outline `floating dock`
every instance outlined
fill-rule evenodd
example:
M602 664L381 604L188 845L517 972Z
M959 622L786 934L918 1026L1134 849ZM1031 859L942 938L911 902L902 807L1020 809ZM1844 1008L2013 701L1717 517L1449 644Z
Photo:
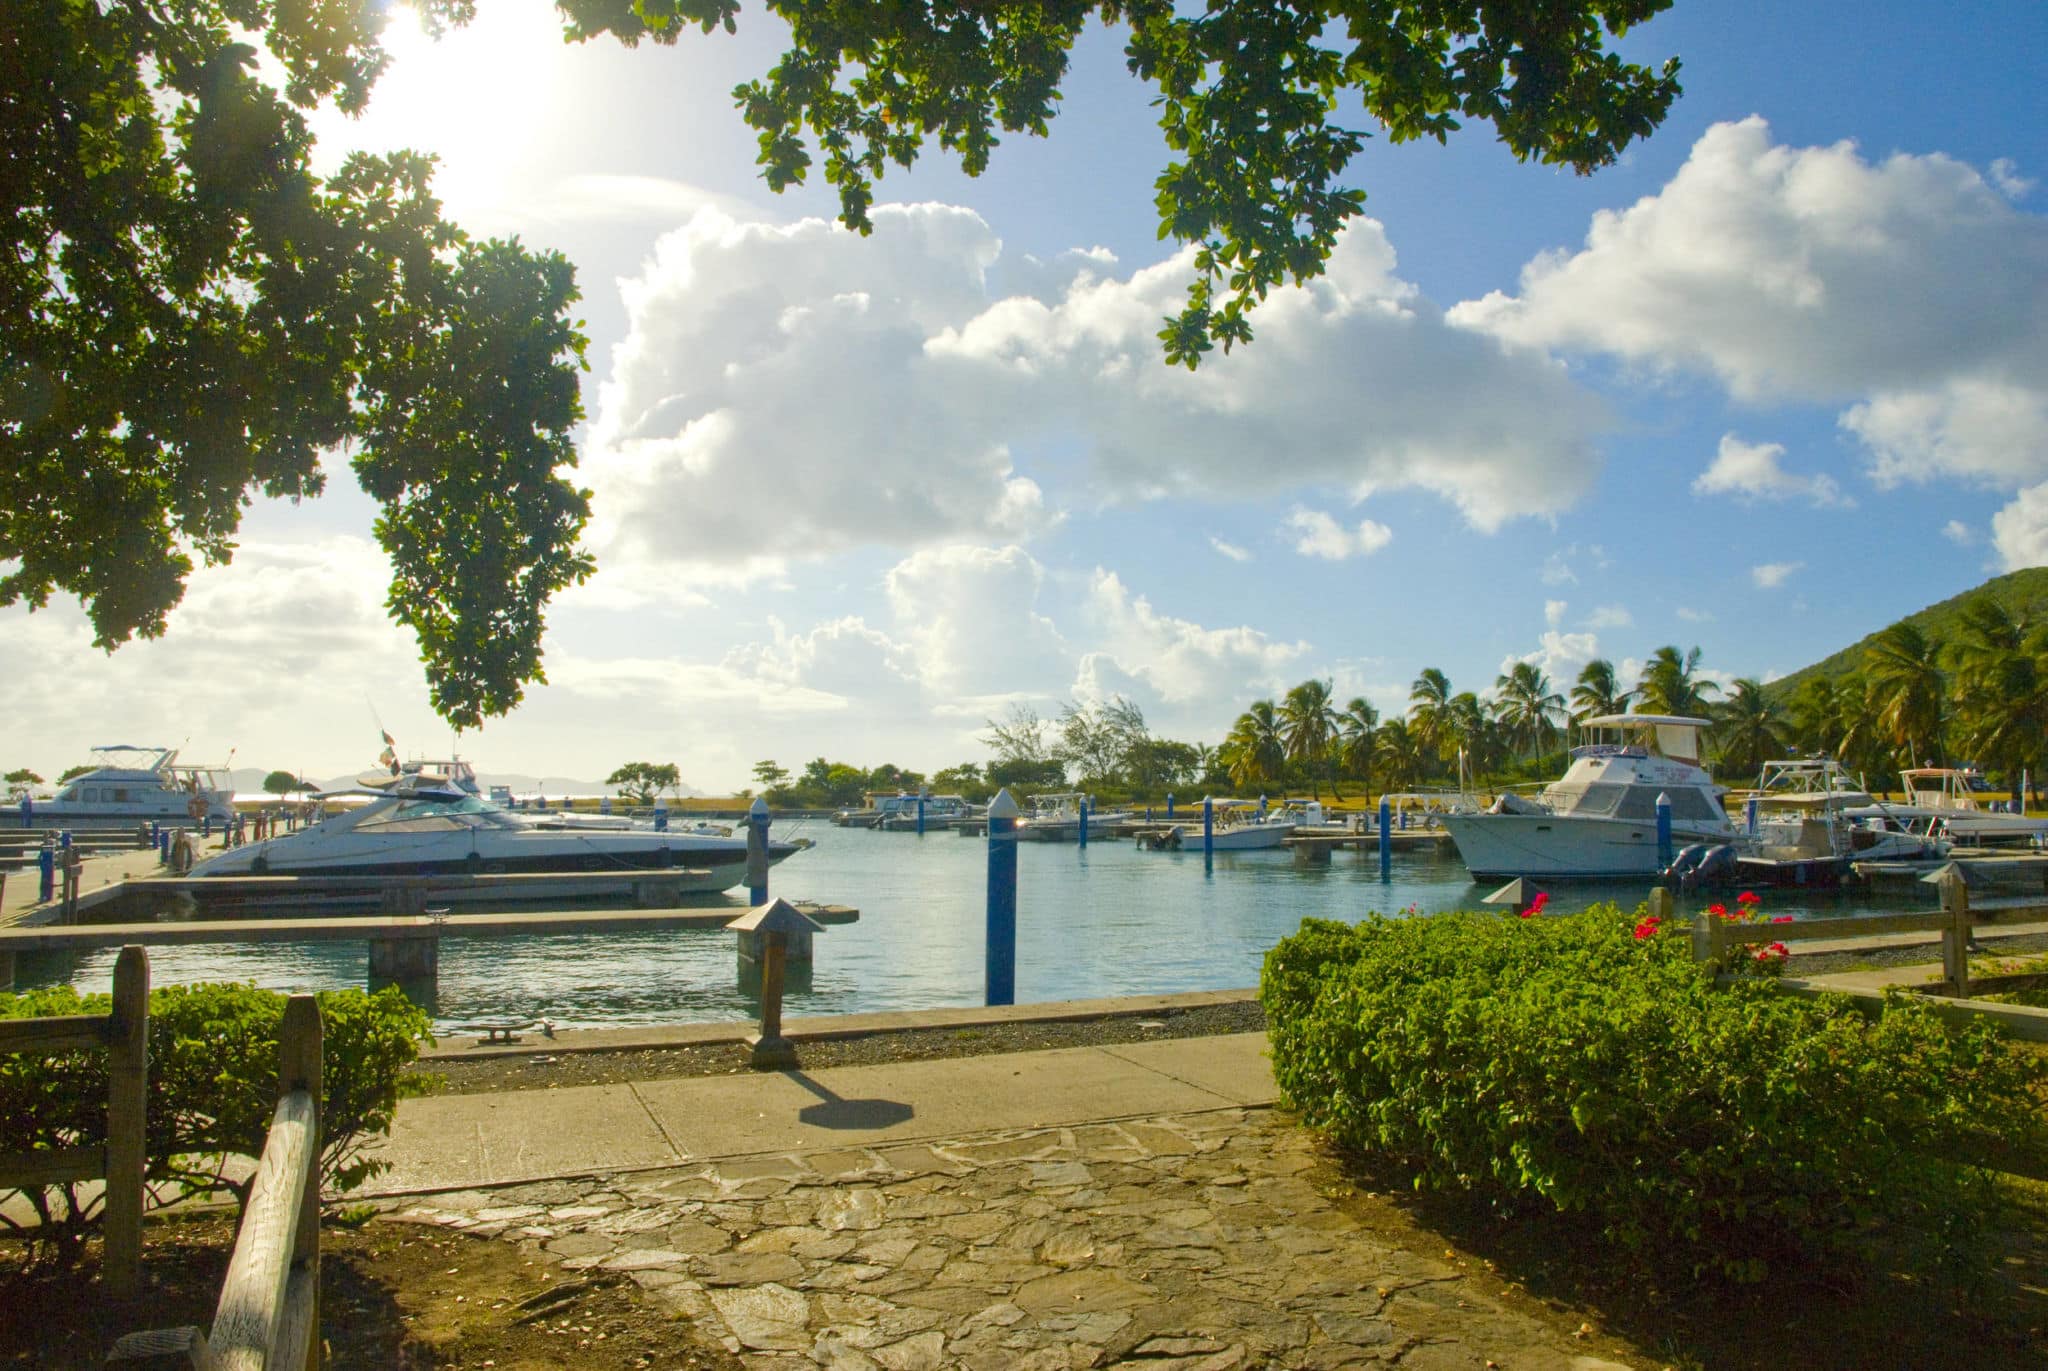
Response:
M129 945L178 946L227 943L256 944L351 941L368 943L370 977L396 979L431 977L437 973L439 941L451 937L524 937L722 929L746 912L742 906L725 905L713 908L680 909L611 909L452 914L443 916L278 918L54 925L0 930L0 989L12 987L16 957L23 953L75 953ZM826 927L857 922L859 910L847 906L802 904L795 906L815 922Z

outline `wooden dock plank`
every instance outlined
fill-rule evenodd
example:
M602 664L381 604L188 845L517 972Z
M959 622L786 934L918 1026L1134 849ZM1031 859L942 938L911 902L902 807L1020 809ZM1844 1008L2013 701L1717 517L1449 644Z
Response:
M0 952L81 951L133 943L164 946L234 942L267 943L400 939L411 937L483 937L645 932L692 929L721 929L746 911L741 905L691 909L620 909L451 914L443 918L366 916L44 926L0 930ZM858 921L857 909L835 906L802 906L804 912L823 925L843 925Z

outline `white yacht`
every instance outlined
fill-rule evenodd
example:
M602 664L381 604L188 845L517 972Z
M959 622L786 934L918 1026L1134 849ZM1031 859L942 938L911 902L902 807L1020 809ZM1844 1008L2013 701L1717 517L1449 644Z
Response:
M704 873L686 878L680 889L697 892L723 891L745 879L745 838L646 828L542 828L489 801L429 776L392 777L362 806L333 815L301 831L235 847L195 865L191 874L200 877L273 874L317 876L615 872L680 868ZM779 862L808 844L770 840L769 861Z
M1670 797L1673 853L1690 845L1733 843L1738 836L1721 803L1721 791L1700 763L1699 736L1709 720L1683 716L1626 714L1595 717L1581 724L1588 742L1572 749L1568 772L1532 799L1505 793L1484 813L1444 814L1440 820L1476 881L1534 878L1652 878L1661 871L1655 803L1660 794Z
M233 791L225 763L213 766L178 762L178 749L163 746L103 745L92 748L92 768L62 782L53 799L29 800L21 811L32 828L132 828L135 824L154 822L182 826L208 821L218 825L232 817Z

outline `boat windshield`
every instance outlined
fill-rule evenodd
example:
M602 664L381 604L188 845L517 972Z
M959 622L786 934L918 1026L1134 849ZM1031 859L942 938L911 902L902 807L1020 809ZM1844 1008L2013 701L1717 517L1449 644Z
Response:
M385 812L365 819L357 826L361 829L372 829L419 831L506 825L511 822L501 808L477 796L468 794L456 795L443 792L403 799Z
M1656 786L1596 782L1583 785L1553 785L1545 791L1544 798L1557 814L1594 816L1655 822L1655 800L1661 789ZM1670 797L1673 819L1678 820L1712 821L1722 817L1709 794L1700 788L1682 787L1661 788Z

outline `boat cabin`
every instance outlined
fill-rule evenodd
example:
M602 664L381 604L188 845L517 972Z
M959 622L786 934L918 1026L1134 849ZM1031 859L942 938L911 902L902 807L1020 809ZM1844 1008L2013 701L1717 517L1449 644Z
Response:
M1594 717L1582 723L1587 741L1571 750L1572 763L1564 776L1541 792L1542 807L1555 814L1654 822L1658 795L1668 796L1674 822L1720 824L1726 821L1721 792L1700 765L1699 737L1709 720L1684 716L1624 714Z

